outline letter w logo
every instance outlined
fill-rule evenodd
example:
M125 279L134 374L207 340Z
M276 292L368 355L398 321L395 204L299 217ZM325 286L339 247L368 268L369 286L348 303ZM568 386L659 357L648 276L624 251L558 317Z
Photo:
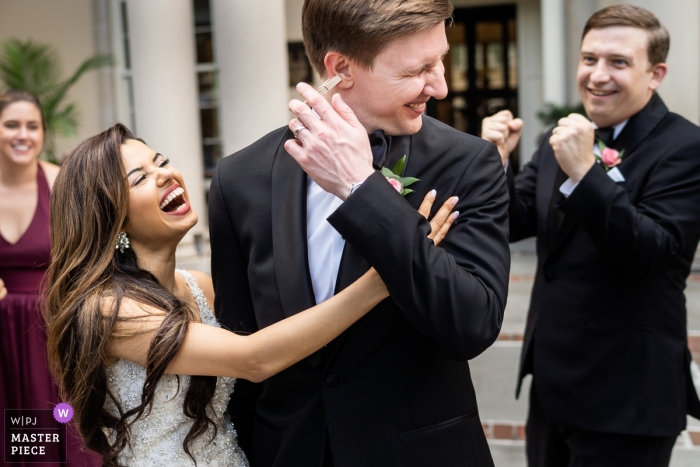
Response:
M58 409L59 416L63 418L65 418L68 416L69 412L69 410L67 409Z

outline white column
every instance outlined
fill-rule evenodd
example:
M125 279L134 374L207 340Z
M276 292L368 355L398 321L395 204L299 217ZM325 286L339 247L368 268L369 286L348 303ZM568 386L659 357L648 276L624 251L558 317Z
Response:
M228 155L247 146L274 129L287 124L290 118L288 107L288 61L286 47L285 0L232 1L228 0L211 0L213 25L216 48L216 60L219 68L220 132L222 138L224 155Z
M566 39L565 0L541 0L543 77L543 94L545 103L553 103L557 105L562 105L566 103L567 76L566 69L567 64L566 55Z
M171 159L171 164L183 174L192 206L199 216L199 223L182 242L184 246L191 245L192 234L206 232L206 211L203 179L202 156L195 62L193 5L191 0L129 0L127 4L134 93L135 120L137 136L143 138L151 148Z

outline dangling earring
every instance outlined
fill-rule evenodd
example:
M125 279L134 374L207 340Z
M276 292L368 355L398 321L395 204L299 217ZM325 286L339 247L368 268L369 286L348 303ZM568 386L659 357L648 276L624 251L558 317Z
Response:
M125 249L129 248L130 247L130 243L126 233L122 231L122 232L119 233L116 241L116 245L115 249L119 249L120 253L124 253Z

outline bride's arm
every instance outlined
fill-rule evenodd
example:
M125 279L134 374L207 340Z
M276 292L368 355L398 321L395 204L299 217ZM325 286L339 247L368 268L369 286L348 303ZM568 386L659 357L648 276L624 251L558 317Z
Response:
M177 355L165 371L176 374L226 376L246 379L256 382L261 381L294 364L322 347L335 338L380 302L388 296L386 287L374 269L370 269L365 275L338 294L326 301L248 336L241 336L223 329L198 323L190 323L187 334ZM149 345L164 316L162 311L125 298L119 312L121 318L133 318L118 323L115 335L108 344L107 353L110 358L123 358L145 366ZM430 238L438 244L443 238L456 216L449 214L454 205L448 200L431 221L433 227ZM434 196L421 206L421 211L427 218ZM121 338L117 335L129 336Z

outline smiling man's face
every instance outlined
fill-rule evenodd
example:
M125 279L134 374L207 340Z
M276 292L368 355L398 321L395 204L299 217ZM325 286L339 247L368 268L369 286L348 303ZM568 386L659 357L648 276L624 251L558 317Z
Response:
M609 127L620 123L640 111L649 100L665 75L666 64L651 65L648 58L647 47L649 38L646 31L639 28L623 26L612 26L599 29L591 29L583 39L577 75L578 85L583 104L589 117L600 127Z
M390 135L408 135L416 133L422 127L422 115L425 111L426 103L431 96L442 100L447 94L447 87L444 76L445 69L442 61L449 48L445 33L444 23L439 23L429 29L404 36L389 43L376 57L371 70L364 69L355 64L352 65L353 78L353 86L342 94L343 98L353 110L361 122L369 132L379 129Z

